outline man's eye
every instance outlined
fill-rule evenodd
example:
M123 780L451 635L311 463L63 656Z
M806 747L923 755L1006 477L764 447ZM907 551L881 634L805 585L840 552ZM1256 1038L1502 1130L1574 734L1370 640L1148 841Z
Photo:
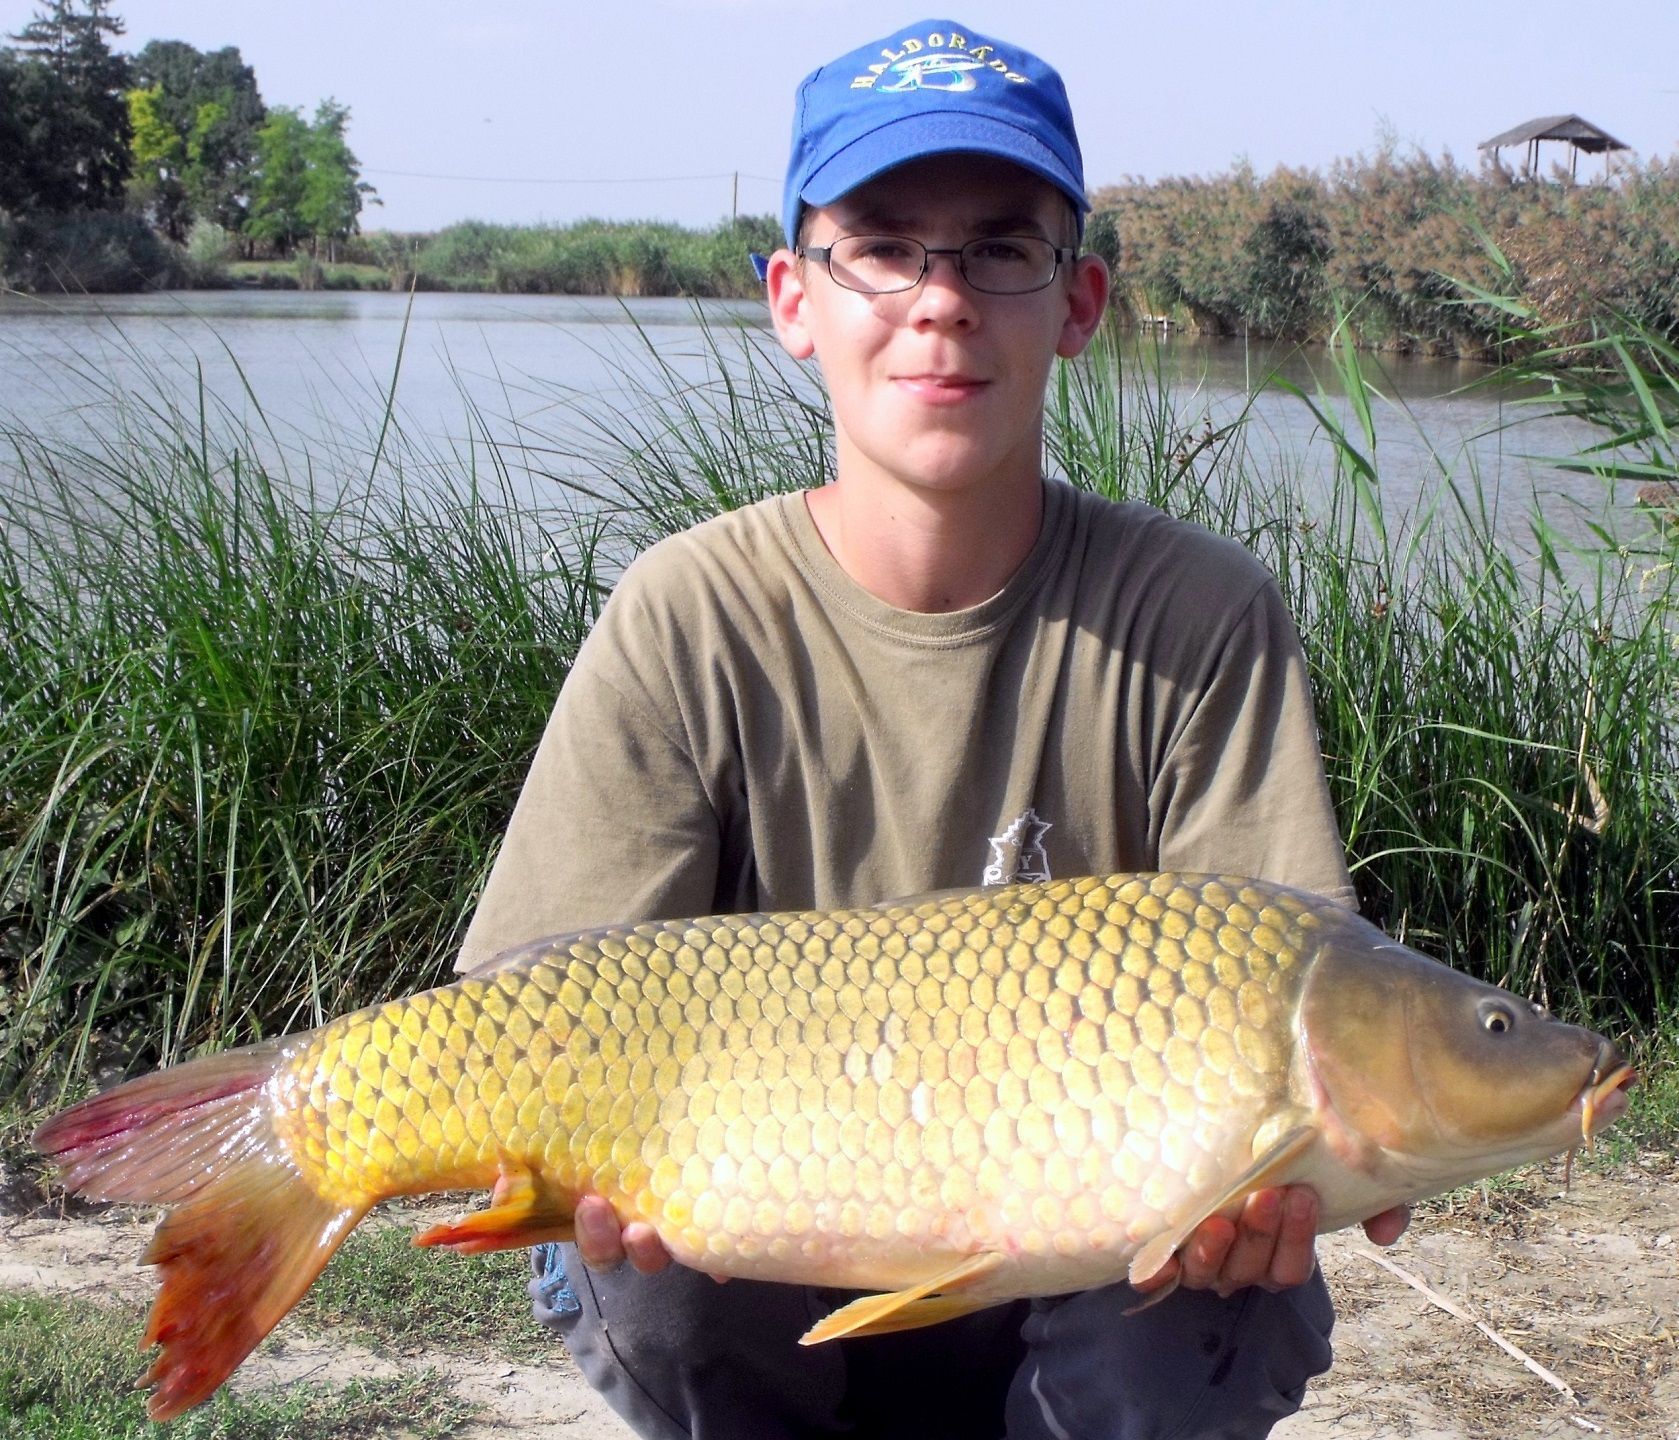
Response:
M911 249L904 241L888 237L863 237L851 243L848 258L854 260L881 262L894 262L908 259L911 255Z
M1029 246L1021 240L1006 238L996 238L974 243L969 252L970 259L991 264L1010 264L1027 263L1031 258Z

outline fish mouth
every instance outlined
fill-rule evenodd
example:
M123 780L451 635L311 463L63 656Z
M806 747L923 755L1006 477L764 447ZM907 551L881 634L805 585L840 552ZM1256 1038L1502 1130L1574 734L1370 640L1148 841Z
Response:
M1589 1147L1595 1134L1619 1118L1628 1106L1627 1092L1637 1081L1637 1074L1612 1044L1605 1042L1601 1048L1592 1072L1578 1099L1581 1116L1581 1132L1583 1143Z

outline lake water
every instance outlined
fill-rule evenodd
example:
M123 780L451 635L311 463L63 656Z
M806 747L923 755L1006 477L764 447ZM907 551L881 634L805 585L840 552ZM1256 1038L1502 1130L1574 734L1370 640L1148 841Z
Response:
M353 475L373 453L389 394L405 436L435 449L439 484L446 484L463 447L488 441L506 448L536 502L551 480L531 479L524 458L537 451L564 454L579 405L644 407L655 361L680 381L702 382L715 367L708 329L740 365L740 333L761 352L777 354L761 303L487 295L277 291L184 293L39 299L0 294L0 420L34 433L97 445L147 410L177 407L196 420L204 394L213 423L247 427L296 466ZM1573 454L1596 437L1588 427L1558 418L1511 424L1528 411L1509 390L1464 388L1484 375L1482 368L1448 361L1365 357L1379 391L1376 458L1386 507L1401 512L1429 499L1445 473L1466 481L1472 473L1499 502L1512 539L1524 537L1530 496L1566 531L1584 535L1587 517L1607 513L1615 524L1636 524L1600 479L1566 473L1537 457ZM1347 413L1323 351L1251 349L1242 342L1172 338L1158 352L1185 428L1231 420L1248 404L1252 386L1272 370ZM1246 443L1260 461L1322 479L1333 470L1333 451L1307 405L1299 397L1269 388L1252 401Z

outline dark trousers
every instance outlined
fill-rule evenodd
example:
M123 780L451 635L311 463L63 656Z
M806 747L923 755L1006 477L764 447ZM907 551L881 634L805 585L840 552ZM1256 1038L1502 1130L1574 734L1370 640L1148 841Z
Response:
M1299 1405L1308 1379L1328 1367L1332 1311L1320 1276L1287 1295L1249 1289L1228 1300L1186 1291L1134 1316L1122 1314L1138 1297L1121 1285L1052 1301L1014 1302L925 1329L801 1348L797 1337L855 1293L739 1280L723 1284L677 1265L649 1278L626 1266L605 1275L589 1271L569 1246L558 1257L541 1247L531 1288L538 1319L561 1335L588 1380L644 1440L803 1440L845 1435L880 1440L1198 1440L1257 1440Z

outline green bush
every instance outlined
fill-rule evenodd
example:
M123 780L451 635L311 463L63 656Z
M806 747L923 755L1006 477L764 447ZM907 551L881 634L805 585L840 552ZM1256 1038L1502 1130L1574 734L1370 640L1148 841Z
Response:
M475 221L453 226L415 246L409 264L420 288L481 289L512 293L646 296L747 297L760 290L746 255L752 248L766 252L780 243L777 221L767 216L740 219L698 231L660 222L613 222L589 218L563 226L497 226Z
M189 279L190 271L185 253L156 234L141 218L121 212L98 211L72 214L27 216L0 223L0 268L15 289L40 292L106 293L178 287Z

